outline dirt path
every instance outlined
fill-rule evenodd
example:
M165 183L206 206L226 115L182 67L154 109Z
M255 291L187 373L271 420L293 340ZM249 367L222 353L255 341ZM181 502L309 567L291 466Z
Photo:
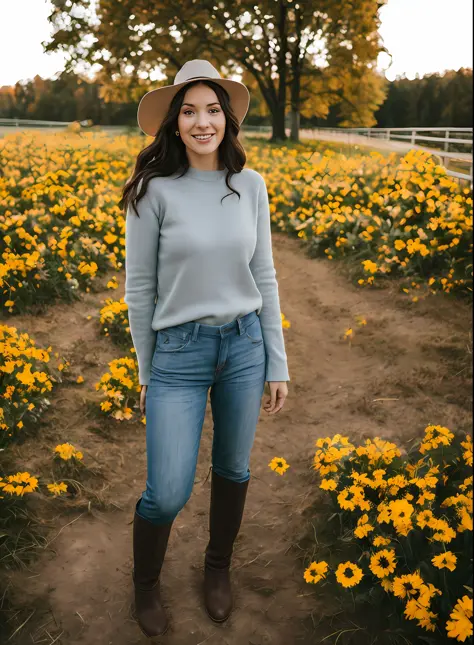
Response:
M232 618L221 627L214 624L205 616L200 593L203 553L206 542L210 480L205 481L210 463L212 419L208 404L195 485L191 499L176 520L163 570L163 596L173 619L171 629L161 641L164 645L283 645L319 643L328 630L310 627L309 613L318 608L310 587L303 582L303 554L296 544L308 527L302 513L318 492L310 483L310 464L315 438L341 432L357 438L378 435L403 441L419 435L429 422L465 430L471 427L469 305L439 297L412 305L394 290L367 291L353 287L329 262L306 258L300 242L275 233L273 245L283 313L292 323L285 335L290 371L289 395L283 412L269 417L262 411L251 461L252 478L242 529L236 544L233 575L236 605ZM85 453L85 460L105 478L94 487L112 507L101 512L92 501L91 512L62 512L59 499L55 507L57 514L50 547L42 551L30 571L16 573L12 578L15 602L21 610L11 623L19 626L35 610L28 622L9 643L13 644L54 643L61 645L130 645L148 642L129 615L131 588L131 524L135 500L144 488L146 473L144 426L139 423L103 424L89 415L88 403L99 398L93 387L110 360L122 354L108 339L99 337L94 319L105 297L112 294L104 289L101 293L86 295L81 303L54 306L44 317L28 317L8 321L30 332L41 346L50 344L71 359L72 371L84 374L86 384L62 386L54 397L38 440L15 447L16 457L33 471L48 476L49 451L57 441L71 441ZM292 466L282 479L266 466L273 456L284 456ZM351 347L341 336L351 325L357 331ZM368 324L359 330L354 324L354 315L365 315Z

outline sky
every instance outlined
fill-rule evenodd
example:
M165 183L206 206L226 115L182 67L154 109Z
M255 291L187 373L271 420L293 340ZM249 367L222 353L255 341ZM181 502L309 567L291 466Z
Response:
M381 26L380 33L384 45L391 55L392 59L381 53L376 64L390 81L403 75L410 79L430 73L463 67L472 67L472 24L473 4L472 0L389 0L380 11ZM37 74L44 78L52 78L65 67L63 54L44 54L41 42L50 39L51 28L47 20L51 5L50 0L0 0L0 14L2 18L0 26L0 85L14 85L17 81L31 79Z

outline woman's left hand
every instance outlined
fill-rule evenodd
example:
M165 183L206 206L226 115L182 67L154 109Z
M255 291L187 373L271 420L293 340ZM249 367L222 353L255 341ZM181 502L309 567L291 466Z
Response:
M269 414L274 414L282 409L286 398L288 394L288 387L286 381L281 382L273 381L267 381L270 388L270 399L267 400L264 406L264 410Z

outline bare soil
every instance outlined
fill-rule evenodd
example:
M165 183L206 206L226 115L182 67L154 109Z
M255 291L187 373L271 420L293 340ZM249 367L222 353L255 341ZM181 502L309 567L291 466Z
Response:
M285 333L290 372L289 395L282 411L271 417L262 410L251 460L252 477L242 527L235 546L233 565L235 609L227 623L217 626L206 616L201 597L203 554L207 539L212 421L209 401L192 497L175 522L162 574L163 597L171 617L171 630L158 642L168 645L306 645L319 642L332 631L330 623L320 618L328 610L303 579L308 531L313 531L307 509L321 497L310 467L316 438L341 432L356 440L377 435L403 444L420 435L427 424L436 423L459 431L471 429L471 305L445 296L435 296L413 304L392 285L383 289L366 290L353 286L336 264L306 257L302 241L277 233L272 236L282 310L292 325ZM106 297L123 295L123 274L116 294L105 288L110 273L96 293L86 294L80 303L54 305L42 316L19 316L6 322L30 333L41 347L51 346L71 361L71 381L58 387L36 437L8 449L13 459L23 468L49 479L52 449L59 442L69 441L83 451L89 470L83 482L87 490L73 508L63 500L36 500L37 509L49 527L28 568L11 572L7 591L10 633L17 632L8 642L14 645L37 643L65 645L129 645L149 642L129 615L132 592L131 525L135 503L146 482L145 426L140 422L108 422L95 417L92 404L101 399L94 387L110 361L124 353L99 332L97 314ZM291 466L282 478L267 467L273 456L284 456ZM342 336L349 326L356 331L351 345ZM353 320L358 314L366 317L367 325L359 329ZM74 383L78 374L84 375L85 384Z

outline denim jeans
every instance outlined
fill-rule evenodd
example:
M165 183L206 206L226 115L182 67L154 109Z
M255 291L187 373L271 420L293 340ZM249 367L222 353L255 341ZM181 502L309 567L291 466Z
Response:
M249 461L260 411L265 382L266 356L260 320L255 310L221 326L189 322L158 331L148 387L146 393L146 425L147 477L146 488L137 507L137 514L155 524L164 524L173 520L189 499L193 486L209 388L213 422L212 467L217 474L236 482L244 482L250 478Z

